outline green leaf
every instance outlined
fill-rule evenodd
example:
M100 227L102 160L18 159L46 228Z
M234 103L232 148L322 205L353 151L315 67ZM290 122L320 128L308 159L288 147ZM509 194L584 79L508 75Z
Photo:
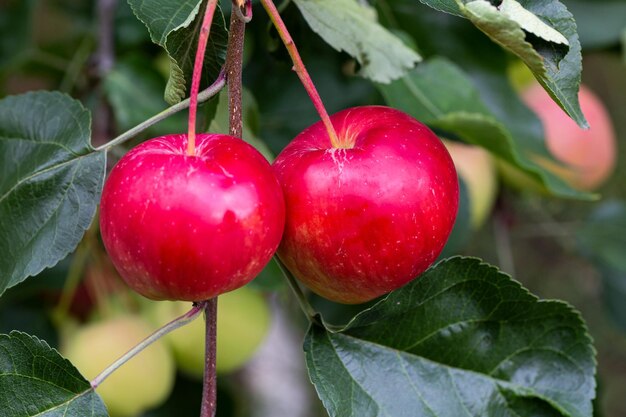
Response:
M51 92L37 92L0 99L0 254L0 293L63 259L75 248L93 219L103 184L106 161L104 152L94 152L90 144L90 114L79 102L59 93Z
M199 0L127 0L136 16L147 26L153 42L163 47L170 57L170 75L164 96L166 101L170 104L178 103L185 97L190 86L200 26L202 22L206 3ZM201 88L209 86L218 75L225 59L228 36L223 14L218 5L212 24L204 61Z
M108 416L103 402L91 387L90 383L84 379L72 364L62 357L44 341L25 333L14 331L7 335L0 335L0 407L3 417L21 417L38 416L61 417L82 417L86 416L101 417Z
M361 65L360 74L377 82L387 83L402 76L422 59L415 51L408 47L397 37L383 27L377 22L375 10L371 7L353 0L294 0L297 6L312 29L334 48L339 51L344 51L356 59Z
M577 231L577 243L583 253L595 263L601 273L605 303L611 316L620 327L626 331L626 306L624 302L626 298L626 247L626 202L613 200L605 202L594 210L584 224Z
M436 9L467 18L495 42L521 58L550 95L563 109L568 115L582 127L589 127L578 102L578 90L580 82L582 67L581 47L576 30L576 24L572 15L558 0L519 0L519 6L536 17L539 22L561 35L567 40L569 47L545 40L524 31L519 23L520 19L513 19L486 0L419 0L423 3ZM521 23L527 27L528 16Z
M540 165L539 161L550 161L550 157L545 148L539 144L524 140L520 137L513 137L507 127L498 120L481 99L479 92L468 77L457 66L442 58L433 58L423 64L403 78L388 85L379 85L379 88L389 105L402 110L433 127L454 133L467 142L484 147L496 156L515 165L524 170L546 186L554 194L562 197L588 199L593 196L575 190L562 180Z
M405 287L393 292L380 302L356 316L344 329L334 332L315 325L310 328L304 346L308 371L317 391L331 417L354 415L360 417L381 416L406 417L437 416L517 416L591 417L595 386L595 360L590 338L580 315L564 302L539 300L508 276L477 259L456 257L442 262Z
M532 13L527 10L519 3L515 0L503 0L498 9L501 13L509 19L519 24L522 29L527 32L542 38L546 41L565 45L569 45L568 40L561 34L550 26L545 23Z

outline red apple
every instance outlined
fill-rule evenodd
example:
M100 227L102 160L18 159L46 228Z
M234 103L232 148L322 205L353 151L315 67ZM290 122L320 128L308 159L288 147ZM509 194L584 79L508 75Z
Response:
M574 187L583 190L593 190L600 186L612 173L615 165L616 155L616 139L609 115L601 101L584 85L580 85L579 99L582 110L591 125L590 129L584 130L578 127L551 98L538 83L534 84L523 92L522 97L525 103L535 112L542 122L545 130L546 144L552 155L559 161L567 166L570 170L562 170L556 174L561 176Z
M289 270L315 292L331 300L344 303L361 303L380 296L409 282L425 270L439 255L453 227L458 207L458 179L452 160L442 142L424 125L398 110L380 106L349 108L330 117L344 147L333 148L323 124L318 122L301 133L282 151L272 166L283 188L287 210L285 230L278 254Z
M134 290L151 299L197 301L208 299L243 286L260 272L277 248L283 231L285 211L281 188L268 163L252 146L237 138L218 134L204 134L197 137L196 156L186 155L187 135L169 135L146 141L126 154L113 169L104 187L101 205L100 224L103 241L111 259L122 277Z

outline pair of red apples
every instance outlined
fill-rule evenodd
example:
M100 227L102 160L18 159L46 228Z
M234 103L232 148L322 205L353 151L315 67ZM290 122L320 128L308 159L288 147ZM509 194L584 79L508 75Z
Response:
M131 288L150 299L202 301L243 286L259 273L275 252L294 275L316 293L336 302L355 304L369 301L404 285L428 268L440 253L453 227L458 207L458 182L453 163L443 144L427 127L404 113L387 107L367 106L344 110L330 117L343 147L333 147L323 123L318 122L301 133L284 149L271 166L253 147L240 139L221 134L206 134L198 136L195 156L186 155L187 135L170 135L146 141L126 154L113 169L103 189L100 223L104 244L115 266Z

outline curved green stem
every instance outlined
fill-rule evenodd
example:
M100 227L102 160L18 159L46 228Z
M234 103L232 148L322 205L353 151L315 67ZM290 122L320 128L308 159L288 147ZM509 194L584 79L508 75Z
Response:
M122 144L153 125L180 111L190 107L190 100L187 99L164 110L156 115L125 132L108 142L94 149L96 151L100 151L107 150L115 146ZM198 94L198 103L206 101L218 94L225 85L226 83L226 76L224 71L222 71L214 83L210 86Z
M160 328L130 350L102 372L91 381L92 388L95 389L108 377L117 369L136 355L167 334L189 323L198 317L204 310L206 302L202 302L194 305L191 310Z
M274 259L277 263L282 273L296 297L301 308L304 313L309 321L317 323L318 321L317 317L318 313L311 305L293 275L275 254Z

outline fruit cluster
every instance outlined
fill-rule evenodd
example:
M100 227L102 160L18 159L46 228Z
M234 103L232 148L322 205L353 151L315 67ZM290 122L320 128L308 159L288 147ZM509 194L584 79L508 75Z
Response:
M331 119L341 141L341 147L333 146L321 121L305 130L279 155L272 166L252 147L240 139L224 135L199 135L195 155L186 155L186 135L171 135L149 140L126 154L112 170L103 190L100 223L103 241L116 268L131 288L150 299L200 301L240 288L254 278L278 248L278 255L295 276L318 294L341 303L361 303L378 297L405 284L423 272L440 254L454 224L458 203L457 173L443 143L424 125L402 112L387 107L372 106L348 109L334 115Z

